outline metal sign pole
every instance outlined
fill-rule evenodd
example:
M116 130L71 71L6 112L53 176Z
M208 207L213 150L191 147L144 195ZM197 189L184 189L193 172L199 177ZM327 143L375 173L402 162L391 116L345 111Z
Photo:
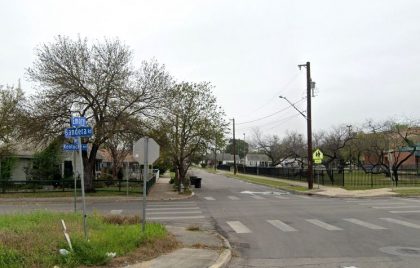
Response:
M146 206L147 198L146 199L147 192L147 185L148 165L148 146L149 138L147 137L145 137L144 148L144 158L143 185L143 210L142 229L143 233L145 232L146 216Z
M74 212L78 211L77 210L77 203L76 205L77 199L77 185L76 168L76 154L74 150L73 153L73 169L74 185Z
M78 137L79 147L80 160L81 168L81 187L82 195L83 213L83 220L84 234L86 241L88 238L86 222L86 216L87 218L86 211L85 196L84 177L84 168L82 154L82 145L81 138L80 136Z
M128 198L129 184L129 170L128 165L129 167L129 162L127 162L126 173L126 195Z

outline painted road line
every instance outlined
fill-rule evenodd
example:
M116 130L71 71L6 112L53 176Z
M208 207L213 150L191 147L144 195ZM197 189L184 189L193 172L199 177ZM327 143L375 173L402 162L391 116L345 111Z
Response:
M420 210L412 210L410 211L389 211L390 213L397 214L407 214L420 213Z
M153 205L169 205L186 204L194 204L197 202L191 201L185 201L175 202L169 201L167 202L148 202L148 204Z
M206 218L203 216L175 216L171 217L147 217L148 220L173 220L190 219L201 219Z
M375 206L371 208L378 209L400 209L415 208L420 208L420 206L416 205L418 206L379 206L375 207Z
M250 197L257 200L262 200L267 198L261 197L263 196L254 195L250 195Z
M297 231L296 229L285 223L279 220L267 220L267 222L274 226L282 231L287 232L292 232Z
M361 226L374 230L384 230L388 228L386 228L378 225L372 224L367 222L352 218L346 218L342 220L344 220L355 224Z
M287 200L288 199L290 199L290 197L279 195L281 196L274 196L275 198Z
M314 199L312 197L304 195L294 195L297 197L304 199Z
M415 202L420 202L420 200L418 199L405 198L401 198L395 197L394 199L402 201Z
M122 212L122 210L112 210L109 212L113 215L120 215Z
M404 221L396 219L390 218L380 218L380 219L388 222L397 224L412 228L419 229L420 229L420 225Z
M195 210L193 211L167 211L153 212L149 212L146 214L151 215L163 215L161 214L167 215L184 214L199 214L203 213L199 210Z
M186 202L184 203L156 203L146 204L149 206L166 207L165 206L171 207L174 206L191 206L197 204L194 202Z
M237 233L240 234L247 233L251 233L252 231L247 227L239 221L229 221L225 222Z
M148 205L147 207L159 208L163 208L167 207L165 208L178 207L186 207L197 206L197 204L181 204L175 205L175 204L173 205Z
M167 210L165 211L181 210L198 210L201 208L197 207L182 207L184 208L176 207L171 208L173 207L169 208L146 208L147 211L163 211Z
M340 228L321 221L316 219L306 219L306 221L324 229L331 231L335 231L344 230Z
M203 198L209 201L213 201L216 199L212 197L205 197Z
M229 196L227 197L231 200L240 200L240 198L235 196Z
M359 203L359 205L372 206L383 206L381 205L385 206L398 205L407 205L406 203L396 202L397 203L383 202L382 203L376 202L370 202L368 203Z

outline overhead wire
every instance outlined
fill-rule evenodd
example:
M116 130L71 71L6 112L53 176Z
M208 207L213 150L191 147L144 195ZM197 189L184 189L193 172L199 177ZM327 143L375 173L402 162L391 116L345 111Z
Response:
M302 72L298 72L290 79L285 84L281 86L282 90L280 91L279 91L266 102L265 103L254 110L242 116L246 116L250 114L252 114L260 110L265 107L275 99L279 94L283 94L289 91L290 89L283 90L286 88L291 84L298 78L301 73Z
M236 123L236 125L240 125L247 124L259 121L273 116L286 110L291 108L292 106L292 105L288 105L288 106L271 114L265 116L252 120L244 122ZM307 98L305 97L292 104L295 105L300 102Z

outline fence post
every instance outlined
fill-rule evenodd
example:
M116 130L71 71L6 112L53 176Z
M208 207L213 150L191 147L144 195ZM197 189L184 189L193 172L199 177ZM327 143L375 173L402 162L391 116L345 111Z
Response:
M343 169L343 175L342 186L345 187L345 172Z
M373 173L370 173L371 179L371 188L373 188Z

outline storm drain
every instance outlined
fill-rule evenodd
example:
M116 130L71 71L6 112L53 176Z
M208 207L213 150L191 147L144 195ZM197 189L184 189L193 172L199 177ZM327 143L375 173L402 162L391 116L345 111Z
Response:
M420 248L408 247L384 247L379 249L381 251L388 254L400 256L416 257L420 257Z

